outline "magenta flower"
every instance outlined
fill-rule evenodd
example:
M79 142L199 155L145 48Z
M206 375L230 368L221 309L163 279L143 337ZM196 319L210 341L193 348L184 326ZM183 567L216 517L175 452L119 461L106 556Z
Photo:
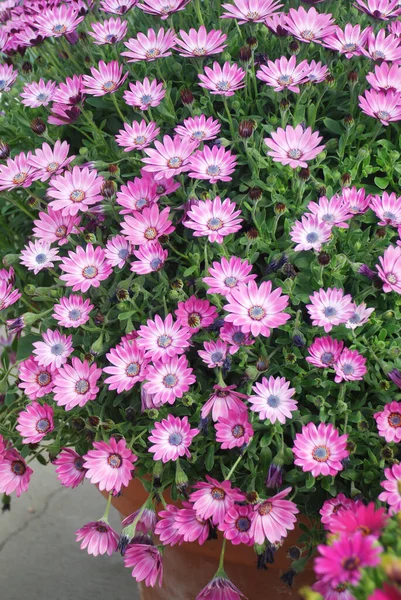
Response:
M111 18L100 23L92 23L91 26L93 31L88 31L88 34L94 38L94 44L99 45L110 44L114 45L123 39L127 35L128 25L127 21L122 20L118 17L116 18Z
M168 206L160 212L157 204L153 204L149 207L145 207L142 212L135 212L134 216L126 215L122 224L122 233L135 245L148 244L157 240L160 236L169 234L175 229L169 220L170 209Z
M311 589L320 594L324 598L335 600L355 600L355 596L349 591L349 587L347 583L336 585L332 585L331 582L326 582L322 580L318 580L317 582L312 585Z
M367 47L361 47L362 53L369 58L375 61L386 61L391 62L399 61L401 58L401 41L397 36L390 34L386 36L386 29L380 29L376 35L370 28L367 38Z
M207 180L212 184L222 181L229 181L233 180L230 176L234 171L237 164L236 156L229 151L222 147L213 146L212 148L205 146L202 150L198 150L194 155L189 158L188 170L191 171L189 177L203 180Z
M374 502L370 502L367 506L362 503L355 506L342 510L332 517L330 521L330 532L341 535L344 534L351 536L359 531L365 536L369 535L378 538L380 537L382 530L385 526L388 519L386 513L386 509L382 508L376 510Z
M19 432L22 438L23 444L35 444L39 442L49 433L54 430L53 416L54 412L52 407L46 404L42 405L35 401L30 404L24 410L20 412L17 418L18 424L16 428Z
M59 175L51 179L49 188L47 191L48 196L54 199L48 205L56 211L62 211L62 216L71 215L76 215L79 211L86 212L91 205L96 204L101 201L103 197L101 191L104 179L98 175L97 170L91 170L86 167L82 168L75 166L71 172L66 171L63 175Z
M269 86L273 87L274 91L278 92L287 89L295 93L299 93L300 89L298 85L307 82L307 74L309 70L309 65L305 59L297 65L296 56L294 55L288 59L283 56L273 62L269 60L266 65L261 65L261 69L257 71L256 75L260 80L265 82Z
M72 335L67 336L56 330L49 329L41 335L43 341L33 342L35 361L41 366L49 366L52 371L61 367L65 363L66 363L69 356L73 351L72 342Z
M55 89L57 84L52 81L45 82L42 78L37 82L33 82L24 86L23 91L20 95L22 99L22 104L23 104L32 108L36 108L42 106L47 106L53 99Z
M154 532L157 522L157 517L156 513L153 508L144 508L143 510L139 509L130 514L129 516L122 520L121 524L123 528L124 528L130 525L136 520L135 532L140 532L146 534L144 535ZM136 518L139 517L139 520Z
M293 411L297 410L298 404L293 397L295 393L295 388L290 388L290 383L283 377L274 378L272 376L268 379L264 376L261 383L257 382L252 388L255 393L247 399L251 404L251 410L259 414L259 418L262 420L268 419L273 424L277 421L284 424L287 418L291 420Z
M56 373L51 368L47 368L39 365L33 357L29 357L29 358L21 362L19 366L18 375L20 382L18 385L31 400L35 400L44 396L50 393L54 386L54 378Z
M111 348L109 353L105 355L112 366L107 366L103 368L104 372L111 375L105 381L110 390L117 390L118 395L124 391L129 391L138 382L144 381L147 375L147 368L149 360L145 359L145 352L137 345L136 341L129 341L118 344L115 348Z
M162 556L159 548L153 545L144 543L130 544L124 554L124 565L129 568L133 567L132 576L138 582L144 581L146 587L153 587L157 584L161 587L162 584L163 570Z
M143 82L138 81L134 84L129 82L129 90L124 91L123 98L127 105L136 107L143 111L148 110L149 108L158 106L166 94L166 90L163 85L163 83L159 83L155 80L150 81L146 76Z
M294 128L288 124L285 130L280 128L275 132L271 132L271 138L265 138L265 143L270 149L268 155L273 157L273 162L279 162L284 165L290 165L290 167L295 168L299 166L305 168L308 166L306 161L311 160L323 151L325 145L319 145L322 138L317 131L313 133L310 127L304 130L301 124Z
M376 421L379 435L384 438L386 442L390 443L393 442L398 443L401 439L401 403L394 401L386 404L382 411L378 412L373 415Z
M390 225L397 228L401 227L401 197L397 197L396 193L387 194L387 192L383 192L382 196L373 196L370 201L370 207L379 219L379 225L383 226ZM400 100L401 102L401 95ZM400 109L401 111L401 104Z
M210 530L209 525L209 521L199 518L191 503L184 501L183 504L184 508L175 512L175 517L178 535L182 536L182 540L185 542L193 542L197 541L199 545L203 545L208 538Z
M155 173L154 177L156 181L164 177L171 178L190 169L189 158L198 145L197 141L192 141L186 138L182 138L177 135L172 138L166 135L163 138L163 143L155 141L155 149L145 147L144 151L148 157L141 160L145 163L144 172Z
M334 476L344 468L341 461L350 454L346 448L348 435L346 434L340 436L337 430L330 424L320 423L317 428L314 423L310 422L302 427L302 433L297 433L294 442L293 452L296 457L294 464L300 466L304 472L311 472L314 478L321 474L325 476L329 475Z
M20 497L22 493L27 491L29 485L31 474L33 473L32 469L28 466L22 456L14 449L10 449L5 451L0 461L0 493L10 495L15 492L17 497Z
M18 289L13 290L12 284L8 284L6 280L0 280L0 310L4 310L16 302L20 299L22 295Z
M317 61L312 60L307 69L306 74L306 81L312 84L317 84L325 81L327 77L330 73L328 67L320 62L315 62Z
M219 525L219 529L222 531L225 538L231 541L232 544L236 545L240 544L253 545L254 541L253 537L249 534L251 526L253 509L252 506L241 506L235 505L229 509L224 518L224 522Z
M222 52L227 45L226 43L227 35L220 30L211 29L208 33L204 25L203 25L197 30L192 27L188 33L182 30L180 30L181 39L177 38L175 43L182 48L179 56L190 57L199 57L212 55Z
M87 75L83 75L84 92L97 97L105 95L109 93L115 93L124 83L128 76L128 72L123 76L123 67L116 60L106 64L104 61L100 61L98 65L98 69L92 66L91 71L92 77Z
M359 214L364 214L368 210L370 203L371 196L369 194L367 197L364 188L360 188L359 191L355 186L351 188L343 188L341 192L341 197L344 204L347 208L348 212L354 215Z
M99 388L96 384L102 373L102 369L98 368L95 363L90 364L85 360L82 362L78 357L72 357L72 366L65 364L59 370L54 381L54 400L59 406L63 406L67 412L77 406L82 407L89 401L94 400L98 394Z
M6 164L0 165L0 191L11 190L21 187L25 188L31 185L37 174L36 169L30 164L31 152L26 153L22 152L13 158L8 158Z
M180 531L180 525L177 521L177 516L180 511L175 505L167 505L164 510L160 511L158 514L159 520L156 525L155 530L156 535L158 536L163 545L168 545L173 546L177 544L181 545L184 537Z
M399 16L401 13L401 8L399 4L398 0L355 0L354 5L357 9L377 19L386 21L389 19Z
M125 439L117 441L112 437L108 442L102 441L93 443L94 450L90 450L83 457L85 461L83 467L88 470L85 475L93 484L98 484L99 490L116 493L120 492L122 487L126 487L131 479L134 468L134 463L138 459L127 446Z
M204 350L198 351L198 355L202 358L203 362L210 368L220 367L223 366L225 360L227 355L228 347L226 343L218 339L217 341L205 341L203 345Z
M100 0L100 9L107 13L122 15L132 8L137 4L138 0Z
M118 266L121 270L125 265L131 253L131 244L124 236L118 235L108 239L105 250L105 257L112 268Z
M38 148L30 157L29 162L37 171L34 177L46 182L50 177L61 174L75 157L74 155L69 157L68 155L70 148L69 144L65 141L61 143L58 139L52 149L48 143L43 143L42 148Z
M349 381L362 380L367 371L366 366L366 359L355 350L350 350L345 347L340 356L334 364L333 367L336 373L335 382L339 383L343 381Z
M85 525L76 531L76 541L81 543L80 547L82 550L87 549L88 554L95 556L107 554L110 556L116 551L118 546L119 536L106 521L101 520L96 522L91 522Z
M161 245L157 242L152 242L148 244L141 245L137 251L134 251L134 255L138 260L131 263L131 270L139 275L147 274L152 272L156 272L163 268L166 259L168 255L168 251L163 249Z
M237 257L233 256L229 260L223 256L220 262L215 261L209 269L210 277L206 277L201 280L209 286L207 293L212 294L216 293L227 297L231 294L232 290L237 288L240 283L247 283L258 276L251 274L252 266L248 262Z
M369 84L377 91L382 92L391 91L400 94L401 92L401 67L397 64L389 64L384 62L379 65L375 65L374 74L373 72L369 72L366 77Z
M333 50L337 50L340 54L344 54L348 60L354 56L358 56L362 54L362 49L365 45L370 29L369 27L361 31L361 26L358 24L354 26L348 22L343 30L337 26L336 26L331 34L322 40L322 45Z
M216 385L212 387L215 390L202 408L201 413L202 418L206 418L211 411L213 421L217 421L222 418L228 418L234 412L243 412L247 413L247 408L242 400L247 398L247 396L235 391L236 386L223 387Z
M290 232L290 238L297 244L294 249L296 251L303 251L314 250L318 252L321 250L323 244L329 241L331 236L331 225L323 221L317 216L307 214L302 216L300 221L295 221L295 222Z
M0 92L8 92L16 80L18 75L18 71L13 69L13 65L1 64L0 67Z
M364 113L379 120L383 125L388 126L390 122L398 121L401 120L401 95L392 91L384 92L378 92L374 90L366 90L364 95L359 96L359 105Z
M87 292L90 287L100 287L100 282L108 278L112 273L112 268L106 259L105 252L100 246L95 247L91 244L87 244L85 249L77 245L76 252L69 251L69 258L64 257L60 266L61 270L66 272L66 274L61 275L59 279L65 281L65 285L72 287L73 291Z
M132 181L127 181L127 185L122 185L116 196L116 200L118 204L124 207L120 214L132 214L138 211L141 212L145 207L149 207L157 201L159 197L157 193L157 184L149 177L136 178Z
M305 360L317 368L331 368L335 362L336 363L340 356L344 346L344 342L334 339L329 336L320 338L316 338L308 349L309 356Z
M384 283L383 288L384 293L393 291L401 295L401 249L400 245L395 247L391 245L384 251L383 257L379 257L379 262L376 266L379 276Z
M159 16L162 20L166 19L176 12L183 10L190 0L169 0L169 4L166 4L165 0L142 0L142 4L138 4L138 8L140 8L143 12L157 16Z
M147 178L151 181L156 184L156 192L159 198L170 195L176 191L176 190L182 186L172 178L168 178L164 176L156 180L155 174L146 172L144 168L140 172L142 177Z
M254 340L249 333L243 333L240 327L235 326L230 323L225 322L219 333L221 339L226 342L229 346L228 351L231 355L235 354L240 348L242 346L248 346L254 344Z
M77 106L73 106L61 104L57 104L53 103L51 110L51 114L48 118L48 123L59 126L70 124L76 122L80 115L82 111Z
M282 288L276 288L273 292L271 281L266 282L262 282L259 288L253 280L246 284L239 284L238 289L233 289L228 299L229 303L223 307L229 313L225 318L225 320L241 327L242 331L246 333L250 332L254 336L262 335L269 338L272 329L281 326L290 318L289 314L283 312L288 305L288 295L282 295Z
M246 598L238 588L225 576L217 575L200 591L195 600L239 600L243 599L246 600Z
M279 542L288 535L288 531L294 529L296 521L296 514L299 512L295 503L289 500L285 500L285 498L291 490L291 488L287 488L274 496L256 505L252 517L252 522L250 530L250 534L258 544L262 544L267 540L272 544Z
M349 508L351 509L357 506L357 504L354 500L347 498L344 494L340 493L334 498L329 499L324 502L322 507L319 512L321 516L321 522L323 523L326 530L330 530L330 524L337 514L340 514L340 512Z
M59 250L54 248L52 249L49 242L39 240L35 240L34 242L30 242L21 252L20 259L21 257L21 264L25 266L28 270L33 271L35 275L43 269L52 268L54 267L54 262L62 260L58 255Z
M216 434L216 441L221 443L221 449L231 449L237 447L242 447L248 444L254 433L252 426L249 422L247 412L241 409L239 412L232 411L227 418L220 417L215 424Z
M76 29L79 23L83 21L84 16L79 16L78 12L70 6L65 5L61 5L43 10L34 18L34 24L40 34L46 37L60 37L66 34L73 33Z
M199 299L192 295L190 298L183 302L178 302L178 307L175 311L177 318L181 323L183 327L188 327L193 333L197 333L202 328L208 327L210 325L214 322L218 315L217 310L208 300Z
M348 228L348 225L346 221L352 218L352 213L348 212L347 206L343 202L343 198L335 195L330 200L323 196L320 198L318 203L312 202L308 204L307 209L316 216L317 216L319 220L324 222L331 227L335 226L344 228Z
M386 583L384 583L382 589L377 589L369 596L369 600L400 600L401 596L398 587L393 586Z
M239 25L249 22L264 22L266 18L270 17L276 14L283 5L274 0L233 0L233 4L223 4L222 6L227 12L223 13L222 18L233 18L237 20Z
M71 448L63 448L53 463L56 467L57 476L63 486L68 487L72 489L75 488L82 483L85 477L85 470L83 466L84 460L76 451Z
M125 153L134 150L140 150L145 148L160 134L160 129L153 120L148 124L144 119L140 122L135 121L130 125L124 122L124 128L120 130L118 135L115 136L116 141L119 146L124 148Z
M84 299L80 296L73 294L68 297L61 297L59 303L54 305L54 312L52 317L58 321L59 325L66 327L78 328L89 320L89 313L94 307L94 305L90 303L90 299Z
M354 329L368 322L370 315L374 312L375 308L367 308L365 303L361 303L359 306L354 303L354 312L352 316L348 320L346 324L346 329Z
M291 8L286 18L286 28L293 37L303 42L309 43L311 42L320 43L335 31L334 19L331 14L321 14L312 6L307 12L302 6L297 9Z
M221 202L220 196L216 196L213 201L209 200L201 201L198 205L194 205L187 213L187 219L184 223L185 227L189 228L194 230L193 236L198 237L207 236L210 242L222 243L225 237L240 230L242 218L238 218L241 213L241 210L235 210L236 204L228 198Z
M150 365L146 377L147 381L143 386L146 391L154 394L154 398L155 402L164 404L168 403L174 405L176 398L182 398L196 380L196 378L185 356L173 356L166 359L157 361L154 365Z
M146 325L142 325L138 331L138 337L137 342L138 346L146 351L145 357L153 361L183 354L189 346L192 333L187 327L183 327L179 321L174 323L172 315L168 314L164 320L157 314L153 320L149 319Z
M235 502L244 500L244 496L242 492L236 488L232 488L230 480L226 480L221 483L207 475L206 476L207 482L198 482L193 487L198 491L192 492L189 499L193 503L193 507L197 515L202 519L211 519L214 525L218 525L222 523L228 510L234 506Z
M58 86L54 93L53 100L56 103L63 105L75 106L84 100L83 77L82 75L73 75L72 78L67 77L65 82L61 82Z
M190 459L191 455L188 449L191 444L194 437L199 433L199 429L195 428L191 429L190 425L186 416L182 418L169 414L167 418L155 423L155 426L148 439L153 444L148 451L154 454L153 460L160 460L165 463L171 460L175 461L184 456Z
M137 62L143 60L150 62L160 58L166 57L172 54L171 50L175 48L176 40L176 35L172 29L165 30L161 27L157 33L152 29L148 29L147 36L141 32L138 33L136 38L131 38L124 44L128 51L122 52L121 55L127 57L129 62Z
M353 313L353 303L351 295L348 294L344 295L343 289L329 288L327 290L321 289L310 296L311 304L305 305L308 311L312 320L312 325L316 326L323 327L326 333L331 332L332 327L347 322Z
M380 482L385 491L380 493L378 497L379 501L386 502L390 507L390 514L397 514L401 509L401 465L395 464L390 468L384 468L385 481Z
M223 68L215 61L212 68L206 66L204 69L204 74L199 74L198 76L202 83L198 84L202 87L209 90L213 94L217 94L225 96L233 96L236 90L245 87L245 71L235 63L231 65L228 61L224 63Z
M389 32L397 37L400 37L401 35L401 22L397 20L390 22L387 26L387 28Z
M182 138L187 138L193 141L197 141L199 144L207 140L215 139L220 131L221 127L220 123L212 117L206 118L204 114L198 116L190 117L184 120L183 125L180 125L175 128L175 132Z
M280 37L285 37L289 35L289 33L286 28L286 19L287 15L284 13L278 13L266 18L264 23L268 28L271 32Z

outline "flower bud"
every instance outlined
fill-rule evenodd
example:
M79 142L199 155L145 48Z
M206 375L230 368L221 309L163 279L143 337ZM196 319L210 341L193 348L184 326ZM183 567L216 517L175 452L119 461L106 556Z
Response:
M90 350L90 354L95 357L99 355L102 352L103 348L103 332L98 338L92 345Z
M358 82L358 72L356 71L350 71L347 76L347 79L349 83L353 86Z
M15 264L19 264L19 262L20 258L18 254L8 254L4 256L2 260L4 266L8 268L9 267Z
M270 464L269 470L267 475L265 484L267 488L277 488L277 489L281 487L283 478L283 474L282 465L278 464L283 461L281 459Z
M288 110L290 106L290 103L288 99L285 98L281 100L279 106L281 111L285 111L284 112Z
M294 40L289 43L289 50L290 54L295 55L296 55L299 53L300 49L300 44L295 40Z
M280 202L277 202L274 207L274 211L276 215L280 215L284 213L286 210L286 206L284 203Z
M36 294L36 288L33 284L29 284L24 287L24 292L28 295L32 296Z
M344 173L341 177L341 185L344 187L348 187L351 183L351 175L348 173Z
M109 166L108 164L108 170L110 174L115 174L119 172L119 168L118 165L114 164L110 164Z
M250 61L252 57L252 51L250 47L248 46L244 46L240 48L239 53L239 61L246 65L249 64Z
M126 421L131 422L133 422L135 417L135 411L133 407L130 406L126 408L125 413L125 417Z
M256 228L251 226L249 228L245 229L245 233L246 237L250 240L254 240L258 238L259 236L259 234Z
M175 290L182 290L184 286L184 284L182 280L180 279L176 279L171 283L171 287Z
M248 366L245 371L245 373L248 379L252 380L256 380L258 378L259 374L259 373L256 367L252 366Z
M10 148L8 144L0 140L0 160L7 159L10 155Z
M74 417L70 422L72 429L78 432L82 431L85 427L85 421L80 417Z
M381 455L383 459L387 461L393 459L394 457L394 453L391 447L390 447L386 445L381 450Z
M255 201L259 200L262 196L263 192L262 191L259 187L253 187L248 190L248 195L251 200Z
M334 87L335 83L335 79L333 75L329 73L326 77L325 81L328 87Z
M345 115L343 122L344 120L344 125L348 128L352 127L354 124L354 119L352 115L347 115L346 117Z
M100 418L94 415L90 415L89 417L88 415L87 422L88 426L92 428L96 428L99 426L100 422Z
M27 74L32 72L33 68L31 63L28 61L24 61L22 64L21 68L23 72Z
M299 171L298 176L301 181L307 181L310 177L310 169L308 168L301 168Z
M292 546L288 549L287 554L288 558L289 558L292 560L297 560L301 557L302 553L301 549L299 547L295 546Z
M41 135L46 131L46 125L44 121L39 117L36 117L31 121L30 126L34 134Z
M163 471L163 464L161 460L155 462L153 469L153 486L158 489L161 485L161 478Z
M263 372L267 370L269 367L269 362L267 358L268 357L259 357L256 363L256 368L259 372Z
M256 49L258 45L258 41L256 37L251 36L246 39L246 41L247 45L254 50Z
M385 238L386 236L386 229L383 227L381 227L377 229L375 235L380 239Z
M178 491L186 497L188 495L186 491L188 486L188 478L186 474L182 468L179 460L176 461L176 466L175 483L178 490Z
M116 184L111 180L105 180L103 184L101 190L101 192L104 198L107 199L111 200L115 196L116 190Z
M331 259L330 255L328 253L324 252L320 252L317 259L319 264L322 266L325 266L329 264Z
M239 125L238 132L241 138L246 139L250 138L252 135L256 125L255 121L251 120L245 120L239 123Z
M246 493L246 500L248 503L249 504L254 505L258 503L259 501L259 496L257 492L255 491L250 491Z
M192 91L188 89L182 89L180 92L181 100L184 105L192 105L194 101L194 97Z

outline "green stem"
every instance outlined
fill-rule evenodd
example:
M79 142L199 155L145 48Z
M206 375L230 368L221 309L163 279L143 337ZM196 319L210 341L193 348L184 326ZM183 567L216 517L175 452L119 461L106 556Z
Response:
M115 94L112 94L112 99L117 112L121 119L123 123L125 122L125 118L123 114L122 113L117 101Z
M200 0L195 0L195 1L194 5L196 14L201 25L204 25L204 21L200 4Z
M226 477L225 476L225 480L229 480L233 474L236 468L242 459L244 455L245 454L241 454L236 461Z
M109 493L109 494L106 507L103 516L100 520L106 522L108 522L108 517L111 505L112 495L112 493Z
M224 572L224 560L226 545L226 543L227 541L225 537L223 540L222 546L219 563L218 571L220 571Z
M225 109L229 123L230 130L232 138L232 142L234 142L235 138L235 133L232 119L230 111L228 105L226 96L223 96L223 101Z

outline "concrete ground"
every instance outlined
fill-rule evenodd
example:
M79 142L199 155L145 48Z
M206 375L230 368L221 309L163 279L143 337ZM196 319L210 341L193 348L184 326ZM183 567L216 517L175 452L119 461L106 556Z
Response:
M81 550L75 540L75 531L85 523L101 518L106 502L93 485L87 482L72 491L60 485L51 465L45 467L36 463L28 491L18 499L13 494L11 510L0 514L0 600L48 600L139 600L137 585L129 569L125 568L120 555L94 557ZM109 522L119 531L119 516L112 507Z

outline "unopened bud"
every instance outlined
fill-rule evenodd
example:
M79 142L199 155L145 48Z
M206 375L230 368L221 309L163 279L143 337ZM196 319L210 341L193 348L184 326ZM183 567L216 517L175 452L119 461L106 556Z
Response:
M46 131L46 125L44 121L39 117L36 117L31 121L30 126L34 134L41 135Z

